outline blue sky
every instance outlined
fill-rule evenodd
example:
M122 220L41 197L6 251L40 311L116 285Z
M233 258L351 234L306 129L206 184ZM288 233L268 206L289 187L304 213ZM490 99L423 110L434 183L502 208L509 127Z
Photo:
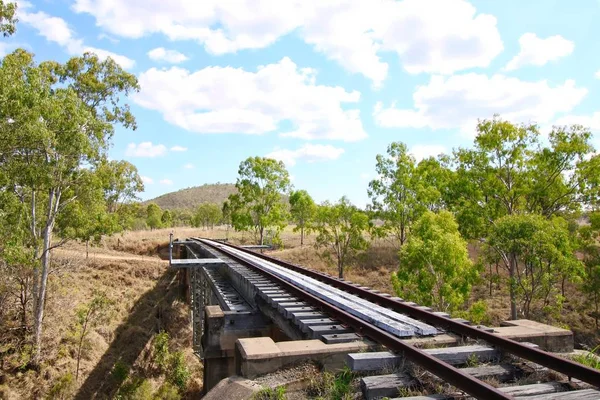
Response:
M9 39L0 38L0 56L19 46L33 51L39 61L50 59L63 61L90 49L103 57L111 56L139 79L142 90L129 100L138 123L137 131L117 129L110 155L114 159L125 159L135 164L145 181L144 199L182 188L209 183L235 181L239 162L250 156L270 156L285 161L296 188L307 189L318 201L335 200L346 194L360 207L368 203L366 188L369 180L375 177L375 157L393 141L404 141L418 159L472 143L476 118L490 118L495 113L516 122L535 121L545 131L554 124L582 123L595 131L600 129L600 41L600 2L596 0L493 1L433 0L171 0L41 0L19 3L18 33Z

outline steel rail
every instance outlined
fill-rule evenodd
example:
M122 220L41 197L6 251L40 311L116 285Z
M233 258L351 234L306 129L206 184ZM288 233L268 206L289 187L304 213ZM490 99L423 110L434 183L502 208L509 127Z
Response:
M480 399L492 400L501 399L505 400L513 398L490 385L475 378L413 346L405 343L399 338L381 329L376 327L345 311L303 290L289 282L270 272L266 271L254 262L246 259L209 239L200 239L201 243L223 253L238 262L264 275L289 291L301 297L357 331L362 335L368 337L385 346L391 350L404 355L430 372L474 397Z
M356 286L348 282L317 271L311 270L285 261L224 242L218 242L225 245L252 255L310 277L363 298L367 300L435 326L460 335L485 341L498 348L519 357L523 358L564 374L571 378L575 378L592 385L600 388L600 371L539 349L528 346L518 342L475 327L464 324L405 303Z

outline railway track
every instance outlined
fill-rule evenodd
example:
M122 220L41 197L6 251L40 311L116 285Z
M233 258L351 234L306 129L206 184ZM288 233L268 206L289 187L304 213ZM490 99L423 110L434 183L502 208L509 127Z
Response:
M277 306L277 299L290 296L303 302L278 304L288 318L299 318L313 310L324 312L340 324L338 332L347 332L347 328L384 346L392 352L378 355L392 363L405 357L423 369L471 396L480 399L510 399L523 392L526 387L496 388L483 380L470 368L458 368L445 361L434 351L422 350L406 342L403 337L436 334L437 330L451 332L465 338L487 343L496 354L510 354L544 368L562 373L566 376L596 387L600 387L600 371L596 370L544 351L532 346L501 337L481 328L468 325L463 321L457 321L430 310L340 279L231 244L207 239L193 238L196 242L223 255L250 270L245 279L264 286L268 282L276 287L267 287L260 295ZM561 393L561 398L600 399L600 393L592 388ZM565 389L564 385L559 387L553 383L545 387L537 387L532 393L549 393ZM397 373L387 379L398 378L398 384L414 382L412 377ZM305 320L303 326L318 334L320 326L313 320ZM364 356L351 354L350 358L357 366L364 365ZM376 376L367 379L367 383L378 380ZM512 366L496 366L512 371ZM532 399L553 397L526 397Z

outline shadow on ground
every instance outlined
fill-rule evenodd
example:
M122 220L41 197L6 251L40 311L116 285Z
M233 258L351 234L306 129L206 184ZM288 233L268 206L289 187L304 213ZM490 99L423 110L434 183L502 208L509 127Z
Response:
M111 375L114 366L118 361L130 367L134 364L155 333L163 328L163 315L168 315L172 310L175 299L179 296L178 283L175 271L167 270L160 278L154 288L141 296L134 306L126 321L121 324L115 332L115 337L97 365L87 377L74 398L78 400L97 399L113 399L122 383Z

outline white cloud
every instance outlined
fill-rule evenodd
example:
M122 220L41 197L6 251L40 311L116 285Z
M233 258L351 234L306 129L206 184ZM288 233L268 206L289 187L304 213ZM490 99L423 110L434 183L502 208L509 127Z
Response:
M530 82L500 75L488 76L481 74L471 73L447 77L432 76L428 84L418 87L413 95L414 109L399 109L394 104L386 108L378 102L373 113L377 124L384 127L406 127L419 128L428 127L432 129L461 128L463 132L474 134L473 128L478 118L490 118L495 114L500 114L503 118L516 122L525 122L529 121L543 124L551 121L560 113L569 112L578 105L588 92L586 88L576 87L574 80L566 80L562 85L550 86L546 80Z
M194 169L195 167L192 163L188 163L186 164L185 164L183 168L186 169Z
M164 185L171 185L173 184L172 180L168 179L163 179L158 182Z
M211 54L233 53L239 50L264 48L274 43L282 36L295 32L307 43L353 73L359 73L372 80L377 87L387 76L389 65L380 58L382 53L391 52L397 53L408 73L440 73L447 74L474 67L485 67L504 49L494 16L477 12L476 8L465 0L375 0L369 1L343 0L262 0L221 1L217 0L175 0L168 2L161 0L134 1L104 0L75 0L73 8L76 12L94 15L97 25L111 33L124 37L137 38L155 33L162 33L171 40L196 40Z
M564 126L575 125L581 125L588 128L592 131L600 131L600 112L596 112L591 115L569 115L561 117L554 121L553 125Z
M143 142L139 144L131 143L127 146L125 154L126 156L135 157L146 157L151 158L164 155L167 151L167 148L161 144L153 145L152 142Z
M309 143L295 150L285 149L276 149L265 156L267 157L282 161L289 167L294 166L299 159L310 163L322 161L336 160L344 153L344 149L339 148L329 145L311 144Z
M300 68L287 57L277 63L259 67L255 73L239 68L213 66L193 72L177 67L165 70L151 69L139 75L141 92L134 95L134 101L143 107L161 112L166 121L190 131L202 133L227 133L262 134L277 130L280 123L284 121L291 123L292 129L281 135L309 139L334 139L348 141L360 140L367 136L363 128L358 109L343 109L342 103L357 103L361 97L358 91L349 92L342 88L315 84L316 72L309 68Z
M162 47L159 47L152 50L147 53L150 59L157 61L161 61L174 64L177 64L188 60L187 56L175 50L169 50Z
M153 184L154 182L152 178L145 176L141 176L141 179L144 184Z
M446 147L441 145L415 145L410 148L409 152L414 156L416 161L418 162L426 158L431 157L436 157L440 154L448 152L447 151Z
M188 149L189 148L177 145L170 148L170 150L174 152L184 152L188 150Z
M572 53L574 49L574 42L568 40L559 35L551 36L544 39L540 38L534 33L526 33L519 38L520 51L516 56L509 61L505 68L507 70L514 70L526 65L542 66L550 62L566 56Z
M49 41L55 43L64 48L67 53L71 55L80 55L86 52L92 52L102 59L110 57L124 68L129 69L133 67L135 63L132 59L109 51L85 45L82 39L77 39L65 20L61 18L48 15L47 13L41 11L37 12L27 12L32 6L28 3L23 3L17 10L17 16L20 22L24 23L31 26L37 30L39 34Z

